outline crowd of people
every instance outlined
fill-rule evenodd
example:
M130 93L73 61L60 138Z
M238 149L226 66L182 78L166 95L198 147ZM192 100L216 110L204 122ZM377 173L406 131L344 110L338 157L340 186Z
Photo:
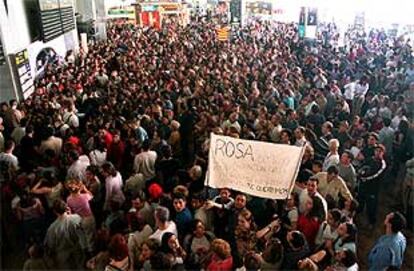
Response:
M369 270L399 270L402 266L407 243L402 231L407 226L412 230L413 214L414 162L413 158L414 60L409 42L388 38L385 33L373 31L363 39L354 40L345 48L299 39L296 25L254 22L235 31L230 41L218 41L214 24L205 20L196 20L183 27L172 22L159 29L143 28L129 24L113 23L108 26L108 40L89 45L88 51L70 52L61 66L48 66L43 78L36 83L35 93L24 101L3 103L0 112L0 169L2 208L1 216L3 252L16 242L28 252L23 270L70 269L117 270L358 270L358 228L385 227L385 233L372 247L367 259ZM254 197L229 188L213 189L203 186L208 163L209 136L211 132L238 138L304 146L305 151L297 179L289 200L274 200ZM377 216L379 190L385 185L397 188L405 207L389 213L382 223Z

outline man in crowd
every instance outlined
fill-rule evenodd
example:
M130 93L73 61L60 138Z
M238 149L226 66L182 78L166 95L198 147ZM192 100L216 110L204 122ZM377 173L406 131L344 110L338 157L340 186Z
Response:
M401 269L407 244L406 238L401 231L406 227L406 221L404 217L401 213L397 212L392 212L387 215L384 222L385 230L385 234L379 238L374 246L371 250L368 256L369 270L384 270L392 268L393 269Z

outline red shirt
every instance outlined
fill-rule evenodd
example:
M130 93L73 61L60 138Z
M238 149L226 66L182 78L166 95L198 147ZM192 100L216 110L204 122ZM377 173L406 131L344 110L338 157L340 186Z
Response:
M231 271L233 268L233 259L231 256L225 259L226 260L221 260L220 258L215 255L214 254L210 263L207 268L208 271Z
M298 216L297 229L303 233L307 240L310 247L314 245L317 234L321 223L317 218L313 217L306 216L302 214Z
M105 130L105 136L104 134L103 139L105 143L107 149L109 149L113 140L113 138L112 134Z

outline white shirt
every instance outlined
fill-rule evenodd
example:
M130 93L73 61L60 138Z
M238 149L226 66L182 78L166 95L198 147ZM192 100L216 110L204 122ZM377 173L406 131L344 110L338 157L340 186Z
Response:
M356 82L355 89L355 96L361 97L365 97L365 96L369 89L369 85L368 83L364 85L362 85L358 82L357 84Z
M19 168L18 165L18 158L14 155L12 153L8 153L5 152L1 153L0 154L0 163L6 163L9 167L11 166L15 169L17 170Z
M340 160L340 157L338 153L334 154L330 153L328 153L324 160L323 165L323 171L327 171L328 168L333 165L338 165Z
M140 153L135 157L134 164L134 171L137 173L142 173L144 177L145 180L149 180L155 176L155 164L157 157L157 153L154 151L145 151L141 153Z
M89 154L90 161L91 165L101 166L106 162L107 152L105 151L102 152L102 151L96 149L92 151Z
M105 180L105 185L106 193L105 197L104 210L109 210L110 206L110 202L113 201L120 203L121 206L124 201L125 201L125 197L122 191L123 184L122 179L122 177L118 171L115 177L110 175Z
M168 224L166 229L164 230L157 229L149 238L150 239L154 239L161 243L163 234L167 232L173 233L174 235L178 236L177 227L176 229L176 224L172 221L168 221L167 224Z
M400 120L406 120L408 119L404 116L401 117L397 115L398 116L396 116L392 119L391 126L393 129L398 130L400 122L402 121Z
M69 168L67 174L67 179L71 179L80 180L84 182L86 181L86 168L90 165L89 158L85 155L81 155L78 160L72 163L72 164Z
M304 189L299 196L299 212L302 213L305 211L306 202L310 197L307 189ZM324 210L325 215L327 218L328 209L327 202L319 192L316 192L314 196L319 198L322 202L322 203Z
M65 124L67 124L72 127L76 128L79 127L79 119L77 115L73 112L65 112L63 116L63 120Z
M354 96L355 88L356 83L354 82L352 82L344 86L344 96L346 100L352 100Z

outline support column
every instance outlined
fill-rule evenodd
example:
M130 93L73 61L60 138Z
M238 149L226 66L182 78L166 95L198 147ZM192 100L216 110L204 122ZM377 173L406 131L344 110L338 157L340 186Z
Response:
M20 96L19 96L17 91L17 87L14 83L12 68L8 55L11 51L14 45L13 35L9 32L10 28L9 23L7 12L4 1L0 1L0 43L1 47L0 54L2 54L0 57L1 58L0 65L0 102L8 102L12 99L20 100Z
M107 39L106 24L107 19L106 16L105 0L95 0L96 6L96 23L97 35L97 39L101 41Z

